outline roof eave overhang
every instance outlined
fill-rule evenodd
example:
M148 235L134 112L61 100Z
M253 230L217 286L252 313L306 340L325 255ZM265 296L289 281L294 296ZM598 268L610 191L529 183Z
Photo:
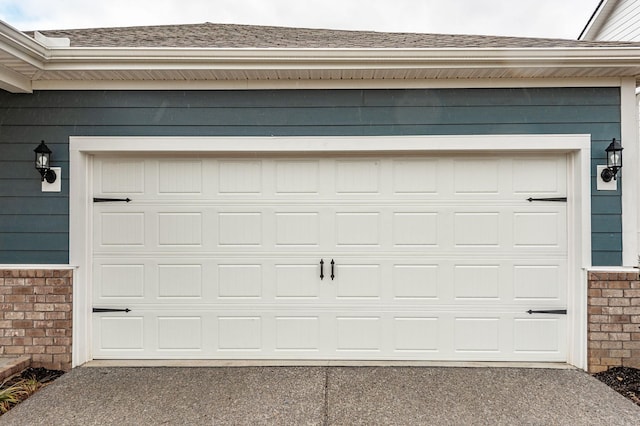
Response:
M536 48L355 49L301 49L291 48L239 49L205 48L55 48L43 46L18 31L7 38L6 29L0 32L0 88L13 92L30 92L36 81L41 88L44 82L58 81L70 86L74 82L83 83L82 87L87 87L87 83L118 80L134 82L149 79L154 72L158 72L160 81L184 81L189 71L207 71L213 80L219 78L229 81L243 81L265 79L285 79L276 72L286 72L286 79L302 80L316 78L320 71L333 72L332 79L377 79L375 72L383 70L385 79L407 79L407 70L418 71L444 79L477 78L502 78L498 70L507 70L510 77L562 78L635 77L640 76L640 47ZM339 74L340 70L348 73L348 77Z

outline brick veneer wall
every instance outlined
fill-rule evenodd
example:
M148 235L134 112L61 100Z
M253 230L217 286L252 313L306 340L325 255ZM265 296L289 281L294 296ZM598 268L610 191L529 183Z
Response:
M32 357L32 366L66 370L71 370L72 324L72 281L73 271L68 269L0 269L0 355L26 355Z
M588 371L594 373L602 371L615 366L624 366L640 368L640 282L638 272L629 272L591 271L588 275Z

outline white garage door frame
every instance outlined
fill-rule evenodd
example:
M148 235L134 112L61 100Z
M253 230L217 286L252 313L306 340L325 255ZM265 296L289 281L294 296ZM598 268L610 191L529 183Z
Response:
M578 134L574 135L480 135L424 136L322 137L70 137L70 263L77 267L73 291L73 367L93 360L91 319L92 299L92 210L91 203L93 155L100 154L213 154L217 155L251 153L301 153L312 154L335 153L350 154L376 153L381 155L407 153L424 154L439 153L549 153L568 154L567 175L568 271L567 363L583 369L587 367L587 311L586 272L591 262L590 152L591 135Z

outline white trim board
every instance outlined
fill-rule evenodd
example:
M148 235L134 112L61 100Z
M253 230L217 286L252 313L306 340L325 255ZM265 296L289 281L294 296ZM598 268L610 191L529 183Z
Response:
M90 327L91 301L92 215L91 191L92 185L92 154L192 154L197 153L220 154L245 153L329 153L391 153L414 152L419 153L450 152L555 152L568 154L568 245L569 249L568 330L568 363L582 369L587 368L587 320L586 268L590 267L591 252L590 183L590 151L591 139L589 135L462 135L458 136L385 136L363 137L70 137L70 262L78 266L73 293L73 367L92 361L91 346L92 331Z
M467 88L488 88L581 87L621 87L621 78L609 77L611 78L544 78L444 79L401 79L321 80L202 80L195 81L139 80L126 81L118 80L98 81L36 80L32 82L32 90L158 90L162 91L175 90L273 90L294 89L298 90L329 89L402 89Z

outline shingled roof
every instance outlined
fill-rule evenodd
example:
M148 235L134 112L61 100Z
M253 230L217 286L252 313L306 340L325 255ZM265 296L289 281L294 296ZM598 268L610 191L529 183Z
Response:
M204 23L198 24L58 30L24 33L0 21L0 85L0 89L18 92L42 90L175 88L179 87L212 89L285 88L421 87L430 81L461 80L567 79L640 78L640 42L603 42L534 38L332 30Z
M206 23L200 24L148 26L39 31L47 37L65 37L70 39L72 47L146 47L209 48L393 48L407 48L551 48L639 46L639 43L617 42L592 42L558 39L436 34L414 33L390 33L367 31L355 31L224 24Z

